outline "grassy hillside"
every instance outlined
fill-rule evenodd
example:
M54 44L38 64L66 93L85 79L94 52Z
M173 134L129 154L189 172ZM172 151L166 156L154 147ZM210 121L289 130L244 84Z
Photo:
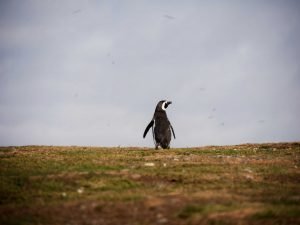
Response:
M143 148L111 148L32 146L20 147L0 147L0 224L113 224L131 224L282 224L300 224L300 143L279 143L277 144L247 145L158 150Z

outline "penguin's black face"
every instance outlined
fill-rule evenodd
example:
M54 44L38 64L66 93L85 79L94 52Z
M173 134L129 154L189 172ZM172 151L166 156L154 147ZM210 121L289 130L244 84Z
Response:
M164 112L171 103L172 105L172 102L171 101L163 100L161 101L157 104L156 110L164 110Z

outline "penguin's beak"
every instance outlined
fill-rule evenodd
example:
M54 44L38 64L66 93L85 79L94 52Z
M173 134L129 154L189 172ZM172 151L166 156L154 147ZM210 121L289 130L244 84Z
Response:
M168 107L171 103L172 105L172 101L167 101L166 103L166 107Z

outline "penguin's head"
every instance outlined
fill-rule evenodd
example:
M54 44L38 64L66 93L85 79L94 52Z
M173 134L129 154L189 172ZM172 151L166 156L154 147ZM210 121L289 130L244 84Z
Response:
M171 104L173 103L170 101L165 100L161 100L160 103L159 101L156 107L156 111L162 111L160 110L166 111L167 107Z

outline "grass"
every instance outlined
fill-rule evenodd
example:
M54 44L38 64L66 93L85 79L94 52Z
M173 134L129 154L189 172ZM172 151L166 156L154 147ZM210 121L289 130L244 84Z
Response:
M300 143L248 144L233 146L210 146L206 147L163 150L156 150L145 148L116 148L35 146L13 147L0 147L0 224L154 224L300 224Z

